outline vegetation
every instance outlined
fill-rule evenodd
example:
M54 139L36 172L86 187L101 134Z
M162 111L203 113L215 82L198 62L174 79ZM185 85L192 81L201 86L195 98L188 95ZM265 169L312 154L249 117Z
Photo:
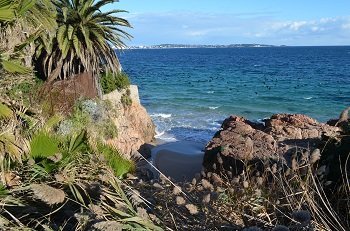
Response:
M53 82L73 78L76 74L91 72L106 94L116 89L122 92L121 101L123 106L131 105L128 75L122 72L114 48L123 48L125 39L130 39L131 35L121 29L131 27L128 21L117 16L122 10L103 12L101 8L118 0L0 0L0 198L0 228L6 230L106 230L111 227L121 230L167 230L240 230L249 226L272 230L350 230L349 173L350 121L343 121L341 133L334 137L325 136L322 146L305 159L297 152L290 168L281 163L265 162L263 170L259 170L245 162L245 171L235 176L232 171L212 172L201 172L190 182L174 183L164 176L157 182L148 178L144 181L132 175L137 172L135 160L128 159L107 141L119 136L109 104L97 99L80 99L68 115L55 112L45 114L47 99L39 99L42 88L54 88ZM64 96L52 94L50 100L61 98L67 100Z
M122 178L124 176L128 173L136 171L135 170L135 164L130 160L128 160L122 157L120 153L115 149L107 145L99 143L97 147L98 151L103 155L106 161L113 171L114 171L115 175Z
M103 0L71 1L59 0L53 2L57 12L57 20L58 27L57 32L50 42L51 46L47 47L39 43L38 50L40 55L38 61L42 61L42 67L49 82L58 79L65 79L75 74L86 72L91 72L95 75L98 75L102 64L105 69L113 73L118 73L120 69L120 65L113 47L120 48L125 46L122 39L130 39L131 35L119 28L123 27L131 27L128 21L114 15L125 11L119 10L114 10L102 13L100 9L110 3L117 2L117 0Z
M103 143L117 135L116 127L111 119L103 102L88 100L77 102L72 114L63 116L56 114L43 113L45 106L38 97L42 87L57 79L65 79L75 74L89 71L98 76L103 68L111 73L119 73L120 64L112 46L119 48L124 46L122 39L130 39L130 35L119 28L131 26L127 21L114 15L125 11L115 10L104 13L100 9L107 4L117 2L113 0L87 1L19 0L14 1L0 0L0 128L0 229L11 230L103 230L111 226L129 230L163 230L153 224L143 208L143 199L120 179L136 169L133 162L124 158L118 151ZM39 81L33 73L34 65L37 72L46 82Z
M100 81L102 89L104 94L107 94L117 89L117 90L121 90L126 89L130 86L130 82L129 78L127 74L123 72L117 73L119 74L114 74L110 72L105 72L107 73L102 74Z

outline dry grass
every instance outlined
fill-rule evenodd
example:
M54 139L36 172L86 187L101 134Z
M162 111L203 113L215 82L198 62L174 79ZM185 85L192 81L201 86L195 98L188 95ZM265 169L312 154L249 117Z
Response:
M232 172L228 171L223 172L219 175L211 172L203 172L195 177L191 183L175 183L163 176L154 187L154 181L138 183L134 184L144 197L152 202L151 207L162 221L164 226L176 230L240 230L246 227L259 227L264 230L288 228L290 230L349 230L348 218L349 210L349 196L350 190L348 173L342 173L345 180L339 190L336 201L325 192L318 165L320 154L318 149L308 156L297 153L293 157L292 164L290 168L281 162L265 162L264 171L259 172L256 168L246 163L245 171L235 177ZM220 165L216 169L222 169Z

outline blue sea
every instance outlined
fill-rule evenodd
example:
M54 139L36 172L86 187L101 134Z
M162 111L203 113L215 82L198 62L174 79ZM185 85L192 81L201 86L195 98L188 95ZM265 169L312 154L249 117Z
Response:
M179 140L186 140L208 142L220 127L223 120L232 114L244 116L249 119L258 121L277 113L303 113L325 123L330 118L337 118L341 111L350 105L350 47L268 47L266 48L176 49L148 49L126 50L118 54L125 72L129 74L133 84L138 84L141 101L148 111L157 127L157 138L167 142Z

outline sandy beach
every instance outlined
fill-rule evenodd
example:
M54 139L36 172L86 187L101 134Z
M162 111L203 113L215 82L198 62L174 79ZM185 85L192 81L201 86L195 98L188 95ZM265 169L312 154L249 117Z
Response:
M195 174L200 172L202 168L202 164L203 160L205 144L196 142L184 141L179 141L160 145L152 149L152 161L155 166L165 175L176 181L180 181L185 179L190 180L195 176ZM160 175L155 171L154 169L155 175Z

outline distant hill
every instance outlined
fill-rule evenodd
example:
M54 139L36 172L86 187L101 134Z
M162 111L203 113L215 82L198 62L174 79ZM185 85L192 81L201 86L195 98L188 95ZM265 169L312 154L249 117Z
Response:
M142 46L130 46L129 49L162 49L181 48L241 48L260 47L284 47L285 45L278 46L274 45L260 44L240 44L220 45L198 45L178 44L159 44L161 45Z

